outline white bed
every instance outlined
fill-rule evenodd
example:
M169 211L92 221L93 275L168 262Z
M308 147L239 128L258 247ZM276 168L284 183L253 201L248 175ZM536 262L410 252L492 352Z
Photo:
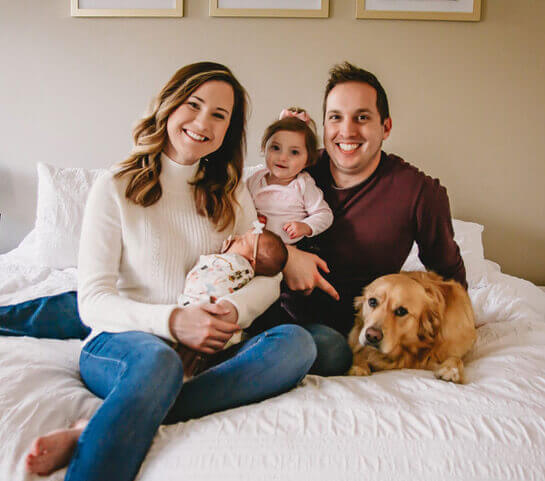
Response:
M528 481L545 479L545 293L531 283L501 273L497 265L483 258L480 225L455 221L455 231L468 269L469 291L477 315L478 341L466 360L466 385L456 385L436 380L430 372L410 370L383 372L364 378L307 376L299 387L276 398L172 426L161 427L138 476L139 481L188 480L415 480L513 480ZM86 390L78 375L79 340L64 341L0 336L0 481L19 481L35 479L24 472L24 456L33 437L64 425L95 412L101 401ZM55 260L53 253L63 241L61 234L51 238L51 229L60 229L59 218L66 214L73 219L72 207L57 208L54 221L50 214L51 200L44 195L47 173L58 175L61 169L52 168L39 177L39 201L36 227L17 249L0 257L0 306L76 288L75 269L66 258L67 246L63 244L63 255ZM406 262L406 268L419 268L414 252ZM51 255L45 266L40 250L45 248ZM45 479L62 480L64 469ZM40 208L49 212L50 219L40 219ZM73 173L61 181L73 183ZM42 224L53 221L48 232ZM66 199L55 200L66 205ZM58 194L59 184L52 190Z

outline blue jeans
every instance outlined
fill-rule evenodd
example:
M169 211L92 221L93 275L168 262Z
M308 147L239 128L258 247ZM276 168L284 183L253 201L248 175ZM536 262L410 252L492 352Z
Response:
M17 336L28 336L44 338L63 339L76 338L83 339L89 334L90 330L81 320L78 314L76 292L70 291L58 295L39 298L11 306L0 306L0 335ZM308 324L303 327L312 335L317 347L317 358L309 373L325 376L340 375L345 374L352 364L352 353L344 337L336 331L322 324ZM274 322L271 326L290 322L282 310L275 310L273 305L270 312ZM252 334L259 333L257 328Z
M13 305L5 306L0 306L0 335L15 336L28 336L40 338L67 339L74 338L84 339L89 334L90 329L82 323L78 313L76 291L70 291L58 295L39 298Z
M179 422L262 400L287 391L295 386L306 375L316 358L316 346L311 335L300 326L284 324L271 329L229 349L229 358L183 384L183 366L176 352L159 338L151 334L135 331L119 333L102 333L85 345L80 356L80 373L87 387L105 401L91 419L80 437L64 480L77 481L121 481L135 478L160 424Z
M344 375L350 369L352 362L352 352L344 335L332 328L320 323L302 323L284 308L280 300L271 305L262 315L258 317L246 331L249 335L254 335L278 325L287 324L295 324L300 325L308 331L312 336L317 347L317 358L309 373L322 376L329 376Z
M323 324L307 324L302 326L311 334L316 345L317 351L317 357L308 374L313 374L323 376L334 376L345 375L352 365L353 355L345 337L337 331Z

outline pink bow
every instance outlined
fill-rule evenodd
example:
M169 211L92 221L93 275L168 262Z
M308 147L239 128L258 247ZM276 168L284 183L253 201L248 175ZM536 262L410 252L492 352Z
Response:
M306 123L308 123L310 119L310 118L306 111L302 111L298 113L292 110L287 109L283 109L280 114L279 119L280 120L287 117L294 117L299 119Z

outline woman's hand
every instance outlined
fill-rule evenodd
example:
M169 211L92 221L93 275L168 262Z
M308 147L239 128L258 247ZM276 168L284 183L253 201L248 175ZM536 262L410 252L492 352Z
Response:
M222 301L217 304L191 305L175 309L170 316L169 323L170 330L174 338L191 349L210 354L220 351L233 334L242 329L236 324L238 313L233 305L227 301Z
M287 223L283 225L283 229L288 235L290 239L294 239L299 237L312 235L312 231L311 227L307 224L303 222L292 221Z
M219 315L220 314L216 315L216 318L234 324L236 324L238 320L238 312L235 306L230 302L226 300L220 300L216 305L221 307L227 313Z
M284 279L287 285L291 290L302 291L305 295L309 295L313 291L316 286L338 301L339 299L339 294L331 284L323 278L319 270L329 273L329 269L325 261L318 256L314 254L302 251L293 246L287 246L289 255L287 263L283 271Z

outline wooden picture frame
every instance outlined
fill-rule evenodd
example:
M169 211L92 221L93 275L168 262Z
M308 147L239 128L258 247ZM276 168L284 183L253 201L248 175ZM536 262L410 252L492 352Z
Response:
M71 0L71 16L74 17L183 17L183 0Z
M288 17L311 18L327 18L329 15L329 0L223 0L209 0L209 12L210 16L223 17ZM295 3L299 3L302 8L294 8L290 7Z
M481 4L482 0L436 0L432 1L428 0L356 0L356 18L361 19L388 19L421 20L464 21L480 21L481 17Z

